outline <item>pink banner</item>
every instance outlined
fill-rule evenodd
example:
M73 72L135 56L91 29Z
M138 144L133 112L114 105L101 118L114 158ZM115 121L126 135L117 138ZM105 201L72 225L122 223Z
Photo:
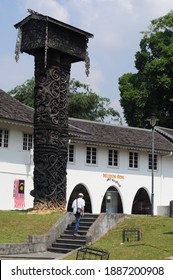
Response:
M14 199L14 207L17 208L24 208L25 206L25 202L24 187L24 182L25 184L24 180L20 180L16 179L14 182L14 195L13 193Z

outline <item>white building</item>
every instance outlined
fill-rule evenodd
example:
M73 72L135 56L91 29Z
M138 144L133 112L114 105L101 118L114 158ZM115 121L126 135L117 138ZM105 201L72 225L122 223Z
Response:
M107 212L149 214L151 210L151 171L152 167L151 162L151 130L120 126L69 118L69 147L67 173L67 210L71 212L71 205L72 201L78 192L84 192L86 203L85 211L94 213ZM23 196L26 204L22 208L32 208L33 204L33 199L29 192L33 189L33 171L34 167L33 162L33 109L24 105L1 90L0 91L0 189L1 193L0 198L0 209L15 209L14 188L14 183L18 180L24 181L24 187ZM154 214L169 214L169 210L170 202L173 198L173 130L165 128L156 127L155 132L154 190Z

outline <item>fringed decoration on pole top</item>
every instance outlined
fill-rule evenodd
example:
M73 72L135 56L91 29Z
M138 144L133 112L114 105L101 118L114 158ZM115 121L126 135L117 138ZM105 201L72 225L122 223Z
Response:
M21 46L22 36L22 32L21 28L18 28L18 32L16 41L15 54L15 59L17 63L18 61L20 56L21 50Z
M86 47L85 62L85 71L87 78L89 76L90 68L90 60L89 55L87 50L88 48L88 37L86 40Z

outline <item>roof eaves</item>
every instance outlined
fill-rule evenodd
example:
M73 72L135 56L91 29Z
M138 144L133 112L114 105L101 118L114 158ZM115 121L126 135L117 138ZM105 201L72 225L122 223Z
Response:
M173 142L173 136L166 132L160 127L156 127L155 130L159 133L164 136L168 139L172 140Z
M1 118L0 117L0 122L5 123L16 125L20 125L28 127L32 127L33 129L33 123L31 122L19 121L11 119Z
M86 131L73 125L69 124L69 132L72 133L77 133L78 131L79 134L90 135L92 134L90 133L89 133Z
M141 147L126 145L122 145L110 143L105 143L101 142L99 144L98 142L80 139L71 139L71 143L78 143L88 145L95 146L99 146L111 148L116 148L120 150L121 149L137 151L151 152L151 148L145 147ZM155 153L167 155L168 153L169 155L172 150L165 150L155 149Z
M94 35L90 33L75 27L68 24L55 19L46 15L45 15L32 11L32 9L30 15L25 18L21 21L15 24L14 26L16 29L20 28L25 24L31 19L41 20L43 21L47 21L56 24L60 26L71 30L75 32L81 33L81 34L86 36L88 38L92 38ZM28 12L30 12L29 9Z

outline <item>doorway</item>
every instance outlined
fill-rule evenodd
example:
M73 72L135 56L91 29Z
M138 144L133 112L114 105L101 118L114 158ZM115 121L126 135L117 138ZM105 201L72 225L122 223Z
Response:
M143 187L139 189L136 194L133 202L132 209L132 214L151 214L151 204L149 196L146 190Z
M71 194L69 199L67 207L67 211L72 212L72 208L71 208L74 198L75 200L78 196L78 193L82 193L84 194L85 206L85 212L89 213L93 213L92 212L91 202L89 194L86 188L83 184L80 184L76 185Z
M102 203L101 212L114 213L123 213L122 201L120 195L118 191L115 187L111 186L106 192L103 199Z
M118 211L118 193L115 191L107 191L106 196L106 212L111 213L117 213Z

